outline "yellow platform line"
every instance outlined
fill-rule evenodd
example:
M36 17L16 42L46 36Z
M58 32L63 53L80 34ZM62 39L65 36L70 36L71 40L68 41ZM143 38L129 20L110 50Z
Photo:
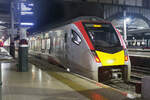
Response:
M71 80L65 77L63 77L63 76L58 74L58 73L51 71L47 71L48 74L60 81L65 84L79 93L88 98L91 100L109 100L99 94L96 93L91 90L90 90L87 88L86 88L79 84L74 82Z

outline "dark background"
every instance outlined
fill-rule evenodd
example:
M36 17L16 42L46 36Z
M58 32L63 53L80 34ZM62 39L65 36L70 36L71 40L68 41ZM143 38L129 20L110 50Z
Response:
M52 25L55 25L66 21L80 16L97 16L103 18L103 5L100 6L100 4L89 2L91 3L82 1L76 2L72 2L60 0L35 0L34 3L35 7L34 5L35 21L35 26L28 31L33 32L41 30L44 27Z

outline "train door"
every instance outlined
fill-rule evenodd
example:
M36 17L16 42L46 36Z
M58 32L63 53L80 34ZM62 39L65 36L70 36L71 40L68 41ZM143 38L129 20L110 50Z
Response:
M65 66L66 68L67 64L67 59L68 61L67 54L67 43L68 39L67 41L68 37L68 33L65 31L64 30L64 34L63 47L63 63Z
M71 63L72 59L71 48L72 48L71 44L71 40L70 36L71 38L70 29L68 29L67 31L66 29L65 36L65 46L64 44L65 47L64 52L65 62L64 62L66 67L69 68L71 68Z
M80 51L81 47L80 49L81 39L78 33L79 32L74 31L76 30L71 29L69 34L67 35L69 35L68 38L69 36L68 40L67 44L68 43L67 47L68 51L68 55L67 55L71 69L72 70L76 72L79 72L79 68L81 68L80 63L80 55L81 55Z

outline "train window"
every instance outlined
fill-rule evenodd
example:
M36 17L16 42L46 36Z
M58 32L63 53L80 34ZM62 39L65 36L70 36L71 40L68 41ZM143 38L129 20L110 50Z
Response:
M78 45L81 43L81 39L77 33L73 30L72 29L72 33L71 37L73 42Z
M67 43L67 33L65 33L65 43Z
M54 38L50 37L50 45L49 54L52 52L53 48L53 39Z
M50 39L47 39L47 49L50 49Z
M45 40L43 38L42 43L42 48L44 51L45 47Z
M97 46L98 48L101 47L121 47L120 41L115 30L114 29L111 24L101 23L94 23L96 24L90 23L84 23L84 25L89 36L96 48Z

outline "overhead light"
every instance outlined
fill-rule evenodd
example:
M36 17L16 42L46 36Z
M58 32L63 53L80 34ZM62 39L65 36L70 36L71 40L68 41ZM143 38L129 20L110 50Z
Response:
M125 20L128 24L131 20L131 18L125 18Z
M144 27L140 26L142 27L138 27L138 29L144 29Z
M21 15L33 15L35 13L31 12L21 12Z
M2 36L1 39L4 39L6 37Z
M33 26L35 24L33 23L27 23L23 22L19 24L27 26Z
M35 4L32 3L28 4L28 6L35 6L33 5Z
M0 24L4 24L6 22L0 21Z

